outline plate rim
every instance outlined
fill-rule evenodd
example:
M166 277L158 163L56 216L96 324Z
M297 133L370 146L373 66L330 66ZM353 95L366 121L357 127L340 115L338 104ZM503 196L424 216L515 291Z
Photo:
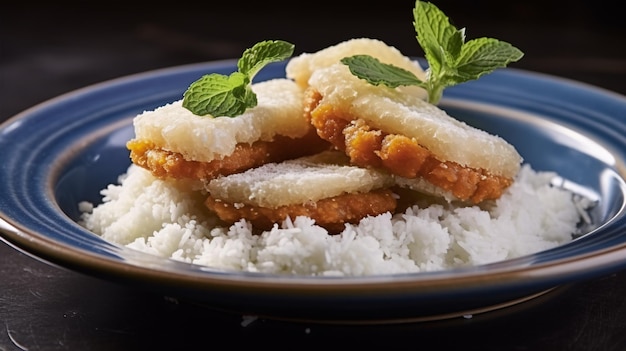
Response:
M0 206L0 239L15 249L45 263L123 282L131 282L137 279L149 285L160 286L164 284L173 286L182 283L185 288L202 290L217 287L239 290L249 288L251 283L261 292L271 293L278 289L285 293L302 294L319 293L335 296L339 287L342 294L362 294L364 288L370 289L367 294L391 294L401 292L407 294L436 291L442 288L447 292L454 292L460 289L478 289L487 280L492 282L496 279L501 290L522 282L535 284L541 290L588 277L609 273L626 268L626 259L620 258L626 255L626 242L584 254L526 266L512 267L498 267L500 263L488 264L490 271L474 267L468 270L462 269L463 276L455 275L458 270L396 274L389 276L362 276L333 279L326 277L306 277L271 275L255 273L232 274L214 271L181 262L171 262L175 266L194 266L193 274L157 269L135 265L129 267L128 263L80 248L64 245L42 233L32 232L17 221L8 217ZM9 126L33 114L70 99L76 99L89 93L155 77L164 77L190 71L215 69L215 67L237 67L235 58L167 67L136 73L108 80L68 92L40 103L11 117L0 124L0 133ZM566 78L515 68L504 68L505 72L567 85L617 99L626 106L626 96L598 87ZM624 208L618 214L623 221ZM563 267L571 268L564 275ZM626 170L620 170L623 178L626 174ZM164 258L156 258L161 262Z

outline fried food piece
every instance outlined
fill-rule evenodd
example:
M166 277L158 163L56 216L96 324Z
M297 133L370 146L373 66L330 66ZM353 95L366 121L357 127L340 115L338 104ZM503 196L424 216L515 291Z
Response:
M313 154L329 149L329 144L317 135L315 129L311 128L311 131L301 138L296 139L282 136L277 136L272 142L260 141L250 144L243 143L235 146L235 150L228 156L207 162L194 161L185 159L182 154L161 149L146 140L132 140L127 143L131 159L134 163L150 171L154 175L159 178L189 179L206 180L237 173L272 162L279 162L285 160Z
M236 117L197 116L182 106L182 99L143 113L135 117L133 121L135 137L127 143L131 159L136 164L149 170L156 176L162 178L187 178L205 180L242 171L269 162L276 162L292 158L313 154L328 148L328 143L317 136L309 122L302 113L303 105L303 90L292 81L287 79L275 79L251 85L257 96L257 106Z
M356 223L364 217L394 211L396 206L396 199L389 187L394 184L393 178L385 172L348 165L348 158L343 153L336 151L326 151L312 156L276 163L269 163L257 168L236 174L211 180L206 186L209 196L204 204L227 223L233 223L241 218L245 218L261 229L269 229L275 223L280 223L288 217L293 218L303 215L314 219L317 224L334 233L342 230L345 223Z
M345 227L345 223L357 224L363 217L372 216L387 212L394 212L397 202L393 192L388 189L379 189L367 193L357 194L346 194L311 202L281 206L277 208L270 208L244 204L226 202L209 196L205 202L206 206L217 214L220 219L229 223L233 223L243 218L249 221L256 228L263 230L270 230L275 223L280 223L288 217L294 219L298 216L305 216L315 220L316 224L326 229L329 233L334 234L340 233Z
M306 89L309 85L309 80L315 71L338 63L342 58L355 55L369 55L375 57L382 62L402 68L412 73L420 80L426 81L426 73L417 61L411 59L400 52L397 48L388 45L384 42L380 40L368 38L354 38L323 49L313 53L303 53L291 59L286 66L286 73L287 77L294 80L301 88ZM423 99L427 99L427 94L425 90L416 86L401 86L396 89L404 94L421 97Z
M431 194L440 194L449 199L457 199L476 203L499 198L504 190L513 182L512 178L494 175L481 168L476 169L463 166L453 161L441 161L426 148L420 145L415 138L409 138L403 135L386 133L379 129L372 129L365 120L339 112L329 106L318 107L322 95L311 89L306 100L309 105L304 109L310 113L309 117L321 137L329 141L338 149L346 153L353 164L363 167L383 168L398 177L398 184L416 190L421 190ZM435 186L431 187L419 181L411 181L411 179L422 179Z
M381 42L359 39L347 41L311 54L304 54L291 60L286 67L287 75L305 89L305 115L317 129L319 135L349 156L352 163L364 167L383 168L395 175L398 184L431 194L444 196L448 200L461 200L475 203L498 198L513 181L520 168L522 159L513 146L501 138L471 126L450 116L442 109L425 101L427 95L423 88L403 86L392 88L382 85L373 85L354 76L346 65L340 62L343 57L362 54L369 55L384 63L400 67L413 73L423 81L427 77L417 64L393 48Z
M449 201L458 200L479 203L485 200L497 199L512 182L519 169L522 159L513 146L502 139L454 119L436 106L427 103L425 91L417 87L404 87L392 88L372 85L352 75L347 67L339 62L343 57L361 54L373 56L382 62L398 66L414 73L419 78L425 81L425 74L418 64L383 42L369 39L354 39L332 46L311 54L303 54L291 60L286 68L287 74L305 89L305 116L316 128L320 136L348 155L352 163L361 167L382 168L393 174L398 185L432 195L442 196Z

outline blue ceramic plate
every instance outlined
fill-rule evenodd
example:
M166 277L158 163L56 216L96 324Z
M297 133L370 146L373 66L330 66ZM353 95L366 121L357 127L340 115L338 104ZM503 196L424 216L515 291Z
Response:
M543 294L557 287L626 269L626 97L571 81L514 69L502 69L480 79L450 88L446 91L441 106L456 117L508 140L535 169L557 171L574 189L598 200L591 214L594 222L588 234L560 247L511 260L476 267L425 273L343 278L286 276L221 271L160 258L108 243L77 224L79 200L100 201L99 191L125 171L130 161L125 144L133 135L132 118L137 114L180 98L190 83L207 72L230 73L235 69L235 61L221 61L154 71L110 81L64 95L21 113L0 126L0 226L3 240L19 250L52 264L218 309L244 314L278 318L338 322L414 321L472 314L512 305ZM272 64L260 72L256 79L282 76L285 64Z

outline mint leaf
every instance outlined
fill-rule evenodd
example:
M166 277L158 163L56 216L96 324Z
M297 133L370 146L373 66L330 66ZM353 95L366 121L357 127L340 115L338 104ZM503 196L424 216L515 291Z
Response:
M183 106L197 115L230 116L234 116L242 114L248 107L256 106L256 97L248 86L249 80L247 76L239 72L235 72L229 76L213 73L202 77L191 85L185 93L183 101Z
M491 38L480 38L469 41L465 44L461 53L457 59L456 64L459 76L465 81L478 78L483 75L491 72L498 68L505 67L508 63L516 61L522 58L523 54L520 50L507 43Z
M294 45L284 41L265 41L257 43L252 47L245 50L238 62L238 68L239 72L246 74L252 77L258 73L263 67L270 63L282 61L292 56L294 49Z
M445 56L456 56L460 52L464 39L464 31L459 31L449 23L449 18L432 3L416 1L415 9L413 10L414 20L413 24L417 33L417 38L418 42L424 51L425 57L429 63L429 66L438 71L449 59Z
M382 63L377 59L368 55L354 55L354 56L342 58L341 62L349 66L351 73L367 81L371 84L376 85L384 84L393 88L404 85L421 85L424 83L411 72L396 66Z
M199 116L228 117L235 117L242 114L249 108L255 107L257 103L256 95L251 88L251 83L255 75L268 64L284 60L290 57L294 50L294 45L284 41L263 41L244 51L237 63L238 71L234 72L227 76L215 73L206 75L193 82L184 93L182 105L193 113Z
M449 18L432 3L417 0L413 11L417 42L422 48L429 66L427 70L427 82L422 82L417 78L411 79L399 68L392 69L389 65L373 60L363 58L355 59L342 59L343 64L348 65L352 74L375 85L384 85L393 88L403 85L415 85L424 88L428 93L428 101L433 104L438 104L445 88L457 84L476 79L497 69L519 60L523 57L523 52L509 43L491 38L479 38L465 42L465 29L458 29L450 23Z

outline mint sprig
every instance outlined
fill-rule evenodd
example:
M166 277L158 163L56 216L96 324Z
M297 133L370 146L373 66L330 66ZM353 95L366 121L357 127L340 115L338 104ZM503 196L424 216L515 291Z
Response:
M344 58L340 61L348 66L352 74L374 85L385 85L392 88L405 85L415 85L424 88L428 93L428 101L433 104L438 104L445 88L457 84L476 79L497 69L519 60L523 57L523 52L509 43L491 38L479 38L465 42L465 29L458 29L450 23L448 17L432 3L417 0L413 12L417 41L422 48L428 61L427 80L423 81L410 72L394 65L386 64L368 55L357 55Z
M288 42L279 40L266 40L258 43L243 52L242 56L237 63L237 71L227 75L214 73L205 75L192 83L184 93L182 106L199 116L228 117L234 117L257 105L256 95L251 88L251 84L254 77L262 68L271 63L282 61L292 56L294 51L294 45Z

